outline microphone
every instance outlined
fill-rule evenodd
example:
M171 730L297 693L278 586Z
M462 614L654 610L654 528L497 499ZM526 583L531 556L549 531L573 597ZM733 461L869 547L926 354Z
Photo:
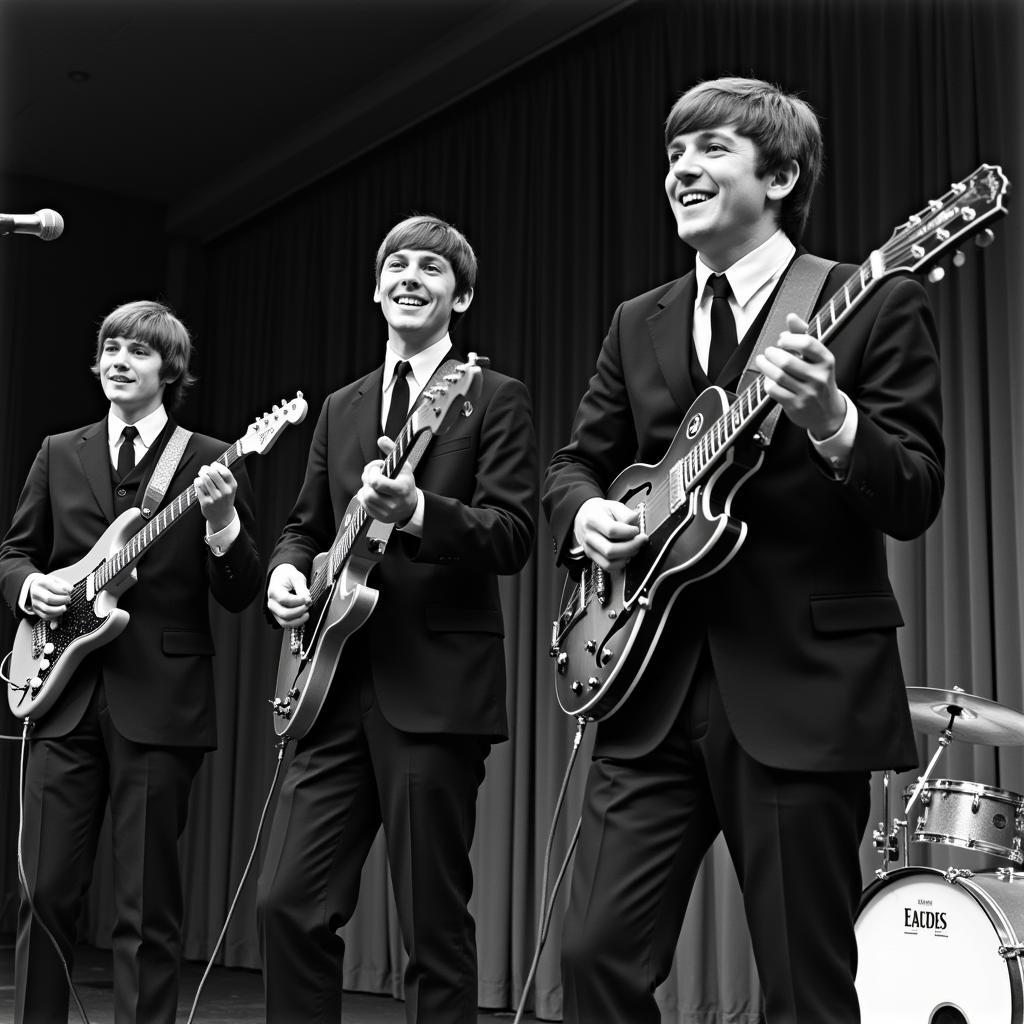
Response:
M64 229L64 221L60 214L51 209L41 209L34 214L28 215L18 215L0 214L0 235L15 233L33 234L45 241L53 240L59 237Z

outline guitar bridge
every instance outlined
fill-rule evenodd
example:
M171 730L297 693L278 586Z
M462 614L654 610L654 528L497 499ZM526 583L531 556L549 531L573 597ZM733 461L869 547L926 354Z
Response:
M304 637L304 626L290 628L289 648L290 654L294 657L302 657L302 644Z

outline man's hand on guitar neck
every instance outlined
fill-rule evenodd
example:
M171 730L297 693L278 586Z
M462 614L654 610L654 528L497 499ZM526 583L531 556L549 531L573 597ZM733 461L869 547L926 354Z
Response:
M648 541L648 537L640 532L637 511L620 502L597 497L586 500L578 509L574 522L574 533L577 543L583 554L605 570L620 570Z
M394 524L400 529L411 527L410 532L422 536L422 525L424 498L416 483L412 469L408 463L404 464L393 479L382 472L385 459L371 461L365 466L362 475L362 486L356 496L370 517L382 523ZM396 446L389 437L381 436L378 440L378 446L386 457Z
M307 620L310 601L308 587L305 577L294 565L283 563L275 567L271 575L267 590L267 608L281 626L285 628L297 627Z

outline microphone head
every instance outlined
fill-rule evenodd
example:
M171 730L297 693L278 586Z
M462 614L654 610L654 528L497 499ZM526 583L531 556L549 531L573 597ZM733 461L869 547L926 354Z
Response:
M64 221L60 214L51 209L41 209L34 215L40 219L39 238L45 241L53 240L59 237L64 229Z

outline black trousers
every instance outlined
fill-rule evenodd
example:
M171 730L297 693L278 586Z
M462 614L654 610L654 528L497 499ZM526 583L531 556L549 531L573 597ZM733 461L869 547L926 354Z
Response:
M668 974L691 890L702 859L718 833L723 832L739 878L769 1024L854 1024L860 1019L855 988L856 950L853 921L862 886L858 850L869 812L869 774L792 772L768 768L746 756L729 727L706 652L678 717L664 741L650 754L635 760L594 759L587 780L582 828L563 939L564 1021L568 1024L657 1024L661 1020L653 992Z
M25 808L22 846L25 871L35 908L55 938L71 969L79 913L90 881L106 803L110 802L114 867L115 926L112 939L115 1024L174 1024L177 1009L181 939L182 898L177 843L186 823L191 784L204 756L202 750L143 746L124 739L112 725L100 681L80 724L66 738L30 740L25 777ZM58 956L23 895L19 911L15 958L15 1019L18 1024L67 1024L70 997Z
M337 1024L340 1018L344 942L335 932L350 919L356 904L362 867L376 834L383 825L403 941L409 959L405 975L406 1020L420 1024L477 1024L477 960L474 922L468 908L473 882L469 854L475 828L477 795L490 743L476 737L406 734L395 729L384 719L376 702L368 667L355 671L342 665L315 726L299 743L282 785L258 887L258 913L268 1024Z

